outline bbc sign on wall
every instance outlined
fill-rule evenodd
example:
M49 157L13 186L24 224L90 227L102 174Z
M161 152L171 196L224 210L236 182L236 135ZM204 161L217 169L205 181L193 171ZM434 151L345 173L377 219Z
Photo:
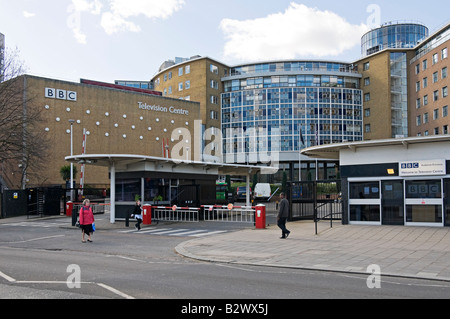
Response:
M446 160L426 160L424 161L416 161L399 163L399 176L435 176L446 175Z
M45 97L47 98L63 100L71 101L76 102L77 100L77 92L58 89L52 88L45 88Z

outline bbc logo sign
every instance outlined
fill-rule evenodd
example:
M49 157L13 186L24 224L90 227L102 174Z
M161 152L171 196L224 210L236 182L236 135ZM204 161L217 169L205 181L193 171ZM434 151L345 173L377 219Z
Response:
M419 167L419 163L402 163L401 166L402 169L418 169Z
M77 92L51 88L45 88L45 97L48 98L54 99L65 100L75 102L77 101Z

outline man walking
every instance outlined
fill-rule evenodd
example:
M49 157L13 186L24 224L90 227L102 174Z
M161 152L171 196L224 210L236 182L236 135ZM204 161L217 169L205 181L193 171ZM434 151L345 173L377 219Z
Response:
M281 202L280 200L279 208L279 212L277 218L277 223L278 227L282 230L282 237L279 239L287 239L290 234L290 231L286 229L286 223L287 219L289 216L289 202L285 197L285 193L281 193L280 196Z

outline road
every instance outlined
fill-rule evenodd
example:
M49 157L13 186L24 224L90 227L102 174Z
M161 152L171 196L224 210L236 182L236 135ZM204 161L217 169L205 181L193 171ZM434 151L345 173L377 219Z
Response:
M49 219L11 224L0 224L0 298L43 299L135 299L180 299L184 300L215 299L249 300L270 299L316 299L339 298L351 299L406 298L436 299L450 297L450 283L434 281L383 277L380 289L368 289L366 276L362 275L265 267L244 266L201 262L185 258L175 253L174 248L181 242L200 236L213 236L218 232L238 230L236 225L207 223L183 224L160 224L150 232L137 233L131 230L122 229L102 230L96 232L93 243L81 243L80 230L67 227L67 219Z

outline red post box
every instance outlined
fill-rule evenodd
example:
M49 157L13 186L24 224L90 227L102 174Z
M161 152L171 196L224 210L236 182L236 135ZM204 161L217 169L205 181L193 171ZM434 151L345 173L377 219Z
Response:
M143 224L146 225L151 225L152 223L152 206L150 205L144 205L142 209L143 209Z
M67 202L66 205L66 216L71 217L73 212L73 202Z
M256 229L265 229L266 227L266 207L263 205L257 205L255 209L255 219Z

